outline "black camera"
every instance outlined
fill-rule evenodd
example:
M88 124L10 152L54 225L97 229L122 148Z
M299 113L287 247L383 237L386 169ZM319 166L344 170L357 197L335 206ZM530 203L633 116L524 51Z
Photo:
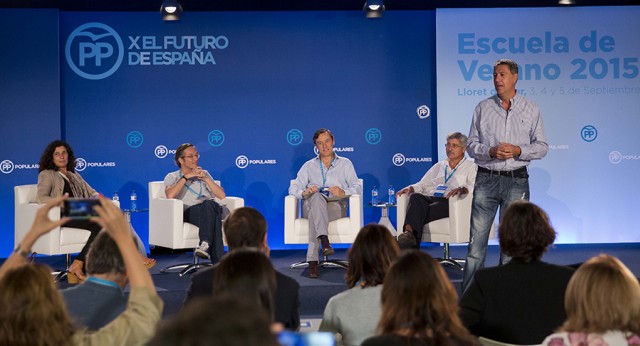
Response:
M95 198L69 198L64 201L64 206L62 210L62 217L69 217L75 219L88 219L92 217L99 216L93 208L100 203L99 199Z

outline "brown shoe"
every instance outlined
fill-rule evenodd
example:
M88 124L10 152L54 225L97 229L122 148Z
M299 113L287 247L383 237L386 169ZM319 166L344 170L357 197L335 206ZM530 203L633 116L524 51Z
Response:
M415 237L411 231L404 231L402 234L398 235L397 240L400 248L403 249L410 249L416 247L416 241Z
M317 267L318 261L309 261L308 264L308 277L311 278L318 278L318 274Z

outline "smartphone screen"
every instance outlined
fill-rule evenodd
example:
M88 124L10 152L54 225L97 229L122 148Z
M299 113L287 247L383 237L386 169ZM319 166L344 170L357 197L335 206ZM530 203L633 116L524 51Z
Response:
M278 341L281 346L335 346L335 337L333 333L329 332L311 332L303 333L288 331L282 331L278 336Z
M94 211L94 206L100 203L98 199L94 198L69 198L64 201L64 207L62 211L62 217L69 217L75 219L86 219L99 215Z

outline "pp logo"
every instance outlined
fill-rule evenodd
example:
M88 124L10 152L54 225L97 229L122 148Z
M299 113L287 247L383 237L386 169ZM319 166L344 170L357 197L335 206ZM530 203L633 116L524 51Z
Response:
M242 155L241 155L236 158L236 166L239 168L243 169L247 167L249 163L249 160L246 156Z
M163 145L158 145L154 150L154 151L156 157L161 159L164 158L168 155L168 149Z
M586 125L588 126L584 126L581 130L581 136L583 140L587 142L591 142L595 140L597 137L597 130L594 126L590 125Z
M430 115L430 109L426 105L422 105L418 107L416 111L419 118L421 119L425 119L429 117Z
M223 132L219 130L212 130L208 135L208 141L210 145L214 147L218 147L222 145L224 143L225 137Z
M75 167L76 171L83 171L86 169L87 165L87 163L85 159L81 158L77 158L76 161L76 165Z
M618 164L622 161L623 157L623 155L618 151L612 151L609 155L609 161L613 164Z
M7 174L11 173L14 169L14 165L12 161L8 160L3 160L5 161L0 162L0 171L5 174Z
M70 68L78 75L83 78L91 80L99 80L110 76L119 68L123 60L124 54L124 48L122 40L116 31L107 25L101 23L93 22L79 26L68 37L65 47L65 57Z
M290 145L294 146L298 145L302 142L303 136L303 132L298 129L292 129L288 131L287 136L287 141Z
M380 142L382 138L382 134L380 130L376 128L371 128L366 131L365 136L367 143L374 145L379 143Z
M138 131L132 131L127 134L126 141L127 145L131 147L132 148L136 148L140 147L143 143L144 139L143 134Z
M393 156L392 161L395 166L400 166L404 165L405 161L405 157L404 155L400 153L397 153Z

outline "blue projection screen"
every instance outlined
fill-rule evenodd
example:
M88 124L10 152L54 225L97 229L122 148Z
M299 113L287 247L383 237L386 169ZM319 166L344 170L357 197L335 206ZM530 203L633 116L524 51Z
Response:
M335 133L337 153L352 160L360 177L364 179L365 202L374 184L386 192L390 183L401 188L418 180L431 165L435 150L435 119L427 115L435 100L435 47L429 43L435 38L435 11L390 12L382 20L368 21L360 11L332 12L263 12L189 13L178 23L161 22L157 13L62 13L60 25L65 125L67 138L83 161L81 173L89 183L107 195L117 190L126 209L131 190L136 189L139 207L148 207L147 182L163 179L166 173L177 169L173 159L174 150L180 143L193 142L201 154L200 164L220 180L228 195L244 197L246 205L255 207L268 218L270 246L283 249L284 196L302 163L314 156L312 136L316 128L327 127ZM147 214L133 215L133 223L146 241ZM365 207L365 222L378 221L381 210Z
M478 102L490 96L494 90L492 80L493 62L500 58L511 58L520 64L518 91L540 105L550 150L546 158L531 163L531 200L547 211L556 229L559 243L604 243L640 241L640 216L637 205L637 193L640 189L640 148L635 138L640 127L640 46L637 41L640 36L640 7L579 7L573 8L475 9L436 10L437 32L438 130L440 134L455 130L468 132L473 111Z

